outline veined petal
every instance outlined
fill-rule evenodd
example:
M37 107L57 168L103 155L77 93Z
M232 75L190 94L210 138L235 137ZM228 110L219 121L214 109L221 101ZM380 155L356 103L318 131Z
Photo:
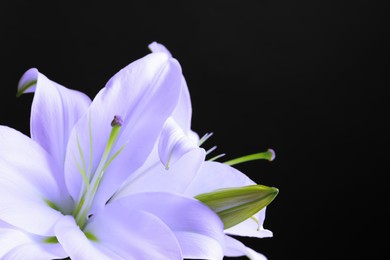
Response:
M26 136L17 131L0 125L0 219L21 229L36 234L49 236L53 234L52 226L63 215L58 211L50 206L57 205L66 205L68 201L62 197L59 191L58 184L51 173L57 169L51 162L50 157L43 148Z
M204 160L205 156L205 152L202 148L197 148L186 153L174 164L167 170L156 157L155 163L149 163L145 165L149 167L142 167L130 176L125 184L115 196L115 200L135 193L147 192L152 191L157 192L157 191L174 193L178 194L182 194L186 188L191 182L196 175Z
M175 121L173 118L168 118L165 124L161 135L159 139L159 145L158 147L160 159L167 169L168 169L171 164L173 164L185 154L192 150L200 149L195 141L189 138L185 135L183 131Z
M254 260L267 260L267 258L263 255L247 247L242 243L236 239L233 238L229 236L226 236L226 245L225 256L232 257L236 257L246 255L249 259Z
M68 89L50 80L35 68L32 68L25 72L18 84L18 94L35 91L34 97L31 110L31 138L40 144L53 158L57 162L59 169L63 169L63 166L65 158L66 148L71 130L80 117L85 113L91 101L86 95L78 91ZM56 177L61 179L63 184L63 173L61 170ZM29 85L28 89L24 89Z
M78 201L81 191L82 179L77 164L83 161L80 151L85 159L85 170L90 172L90 176L94 175L101 160L112 128L110 124L116 114L124 120L119 134L110 156L117 152L121 151L105 172L94 201L102 207L127 177L144 163L152 149L159 135L166 120L171 114L176 105L180 92L180 83L181 68L176 60L170 58L165 54L159 53L157 54L150 54L132 63L112 77L107 83L105 88L100 91L93 101L88 112L77 124L72 133L69 143L65 167L65 174L67 186L74 199Z
M55 259L68 257L62 248L60 244L48 244L43 242L43 237L41 237L23 232L8 224L0 220L0 259L40 259L44 260L57 258Z
M223 255L223 249L225 245L225 240L223 230L223 224L217 215L206 206L197 200L168 193L160 192L150 192L146 193L140 193L131 195L115 201L112 203L119 203L122 208L143 210L156 216L162 220L175 234L182 250L183 258L212 259L222 259ZM208 240L208 245L204 242Z
M122 207L119 203L114 202L107 205L103 210L98 213L84 231L89 232L95 236L97 241L93 243L95 246L102 245L119 255L124 259L178 259L182 259L181 249L177 240L174 234L166 224L156 216L150 213L143 211L130 209Z
M84 260L96 259L103 260L111 260L124 259L107 248L103 245L97 245L93 242L89 240L76 224L72 216L63 216L58 222L55 227L55 233L58 240L71 259Z

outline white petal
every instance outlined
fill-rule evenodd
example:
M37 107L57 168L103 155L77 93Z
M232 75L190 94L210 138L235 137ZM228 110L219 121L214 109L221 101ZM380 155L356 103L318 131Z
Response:
M242 236L255 237L259 238L272 237L273 235L272 231L263 228L263 225L265 216L266 208L264 208L259 212L252 217L242 222L237 225L225 230L225 233L233 235Z
M177 102L180 92L180 82L181 68L177 61L169 58L166 54L158 54L150 54L132 63L111 78L104 89L102 89L93 101L88 112L77 124L70 139L66 161L66 182L72 196L77 200L81 190L82 179L78 170L76 159L81 166L82 159L79 155L81 150L85 159L85 169L91 169L91 175L93 175L101 159L112 129L111 122L116 114L124 120L119 136L112 150L111 155L124 148L107 169L98 190L95 201L99 206L103 206L127 177L144 163L152 149L159 135L166 120L171 114ZM90 147L94 151L91 155ZM93 160L89 162L90 155Z
M55 230L56 236L58 240L71 259L82 260L98 259L99 260L108 260L123 259L113 252L109 250L102 245L91 242L80 229L74 221L73 217L69 216L63 216L56 225Z
M29 89L29 92L35 90L31 111L31 138L36 141L47 150L58 164L60 170L63 168L67 144L70 133L73 127L78 120L86 111L91 101L87 96L80 92L68 89L50 80L36 69L32 68L25 72L20 81L18 88L32 81L36 81L34 88ZM57 178L63 179L63 172L60 171Z
M203 164L198 174L190 185L185 192L186 195L191 196L195 196L199 194L213 191L217 189L232 187L237 187L256 184L251 180L244 174L237 170L232 167L222 163L206 161Z
M93 218L90 224L86 227L86 231L95 235L98 241L94 244L101 244L125 259L182 259L180 247L176 238L168 226L157 217L148 212L130 209L124 207L118 203L114 202L109 204Z
M52 171L57 169L51 164L49 156L44 149L24 135L17 131L7 127L0 126L0 219L22 229L35 234L49 236L53 234L52 227L55 222L63 215L60 212L49 207L45 200L49 201L57 205L61 206L63 202L56 180L52 177Z
M180 196L168 193L158 192L152 192L148 193L138 193L115 201L112 203L119 203L122 207L130 209L136 209L146 211L158 217L176 234L180 244L184 258L198 258L215 259L222 258L225 241L223 230L223 225L219 217L206 206L198 201L193 199ZM205 245L205 241L208 241L208 245Z
M226 236L226 245L225 256L232 257L236 257L246 255L249 259L254 260L266 260L267 258L263 255L245 246L244 244L237 240L229 236Z
M153 164L146 164L150 167L143 167L136 171L128 180L120 192L116 193L115 199L116 199L136 193L152 191L156 192L158 191L182 194L186 188L192 181L202 164L205 157L205 151L200 148L192 150L184 155L168 170L158 161Z

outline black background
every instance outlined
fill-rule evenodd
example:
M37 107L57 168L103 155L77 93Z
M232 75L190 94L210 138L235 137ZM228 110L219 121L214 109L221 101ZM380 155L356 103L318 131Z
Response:
M32 95L15 98L17 82L26 69L34 66L51 79L70 88L81 90L92 98L113 74L126 65L148 53L147 45L154 40L165 44L181 64L191 92L193 104L193 129L201 135L214 131L214 136L205 144L206 148L218 145L217 153L225 152L228 159L273 148L277 155L275 162L258 161L236 166L257 182L279 188L280 194L268 208L265 227L275 232L272 239L241 239L270 259L334 259L357 258L382 259L389 255L384 239L388 236L385 211L388 206L385 177L390 172L388 166L389 124L389 79L388 5L388 1L269 1L253 1L101 1L85 1L72 5L65 1L0 1L0 124L10 126L29 134L29 113Z

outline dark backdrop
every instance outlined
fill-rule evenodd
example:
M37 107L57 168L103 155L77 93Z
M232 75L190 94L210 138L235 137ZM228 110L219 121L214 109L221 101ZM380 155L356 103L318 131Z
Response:
M0 87L0 124L7 125L28 134L31 94L15 98L17 81L29 67L36 67L49 78L70 88L81 90L93 97L112 75L124 66L148 53L147 45L154 40L165 44L181 63L193 100L193 129L201 135L207 132L215 132L205 146L218 145L218 152L225 152L228 159L273 148L278 155L274 162L258 161L236 166L259 183L280 188L280 194L268 208L265 227L274 232L274 237L266 239L241 239L271 259L343 259L352 257L377 259L385 256L383 235L387 237L385 217L387 185L382 178L389 173L388 160L389 131L388 57L388 3L376 1L284 1L280 0L236 1L131 1L116 3L112 1L80 1L74 5L60 1L9 1L0 2Z

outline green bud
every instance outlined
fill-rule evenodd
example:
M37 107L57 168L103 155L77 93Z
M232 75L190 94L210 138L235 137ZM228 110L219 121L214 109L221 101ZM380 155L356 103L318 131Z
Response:
M277 195L279 191L277 188L264 186L265 185L251 185L249 186L219 189L212 192L197 195L195 198L207 205L211 209L220 217L224 224L224 228L227 229L238 224L251 217L272 202Z

